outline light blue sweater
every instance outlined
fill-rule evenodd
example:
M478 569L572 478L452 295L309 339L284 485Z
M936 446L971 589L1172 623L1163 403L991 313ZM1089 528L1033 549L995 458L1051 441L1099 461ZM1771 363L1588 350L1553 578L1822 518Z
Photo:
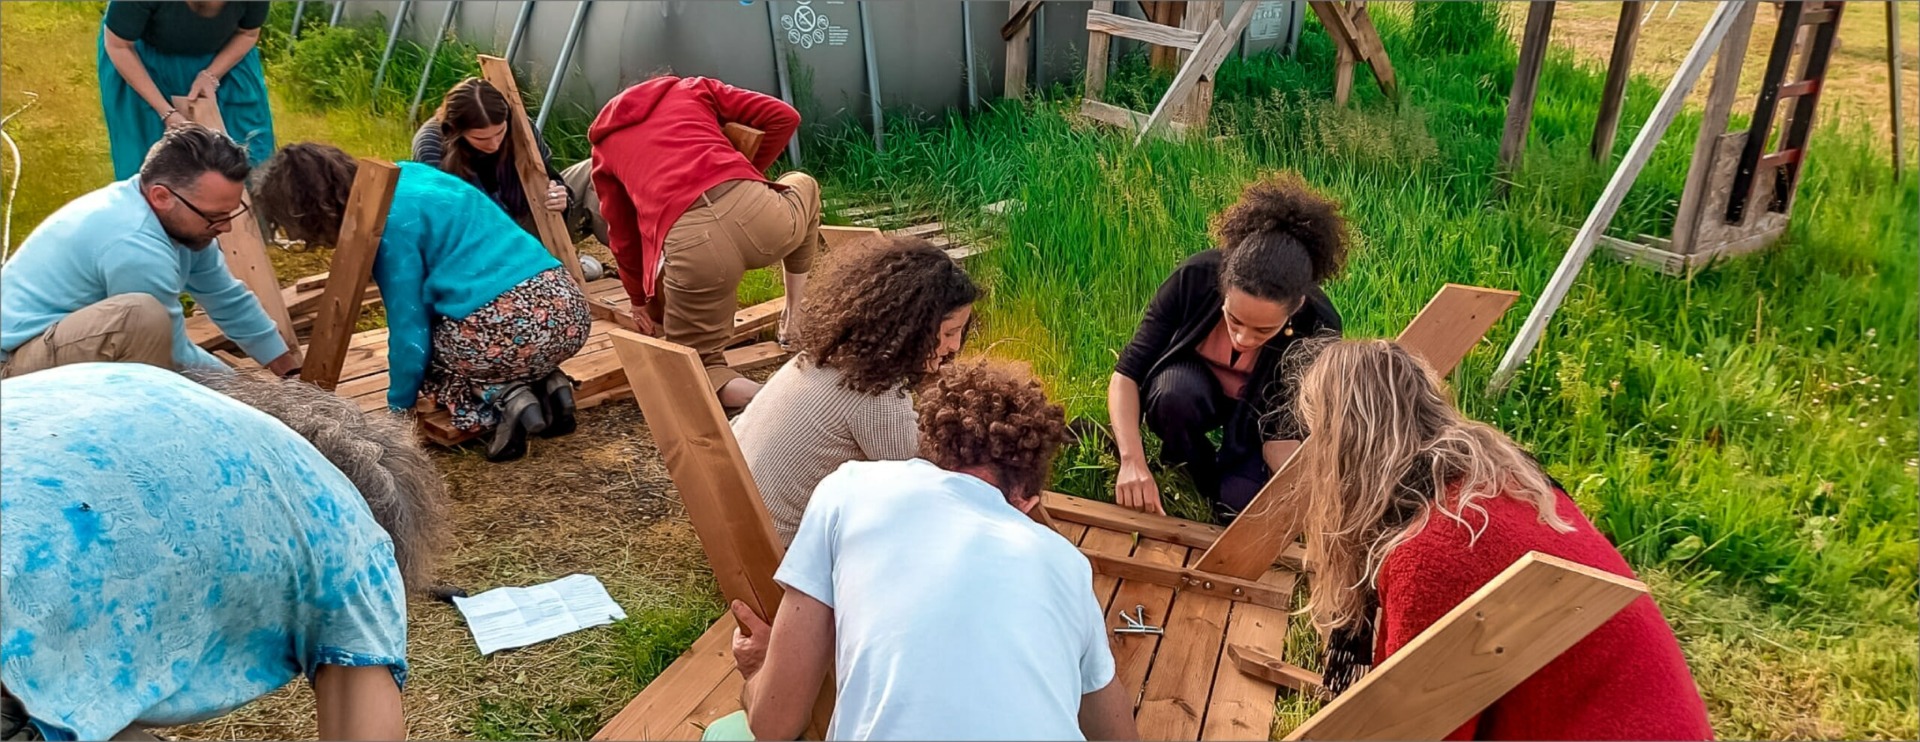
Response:
M561 265L537 240L521 228L494 202L475 186L431 166L404 161L372 273L386 307L389 332L389 406L400 410L414 406L431 356L432 327L438 317L460 321L534 275Z
M178 365L224 367L210 354L191 343L184 331L180 294L189 293L223 333L262 365L279 357L289 349L257 299L228 269L218 247L193 250L170 239L142 195L137 175L83 195L55 211L32 232L0 270L0 358L74 312L115 295L141 293L156 297L172 316L174 361Z

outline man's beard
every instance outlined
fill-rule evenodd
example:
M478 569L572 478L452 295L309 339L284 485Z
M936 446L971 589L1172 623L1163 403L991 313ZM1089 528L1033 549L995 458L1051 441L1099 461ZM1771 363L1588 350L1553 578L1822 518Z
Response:
M175 242L194 251L202 250L214 244L218 237L218 233L212 234L183 235L168 229L167 233Z

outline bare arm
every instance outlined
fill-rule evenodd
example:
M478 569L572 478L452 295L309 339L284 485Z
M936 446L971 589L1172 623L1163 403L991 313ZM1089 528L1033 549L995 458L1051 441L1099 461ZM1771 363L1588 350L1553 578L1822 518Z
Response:
M1110 420L1120 457L1120 470L1116 484L1115 503L1134 510L1164 514L1159 491L1147 463L1141 433L1141 393L1137 381L1117 371L1110 378L1108 397Z
M154 111L169 126L185 123L185 116L176 112L173 107L159 91L138 55L133 41L119 37L109 30L104 32L104 44L108 58L120 75L128 84Z
M779 329L779 338L783 347L797 340L799 330L804 319L802 311L808 274L804 273L797 274L783 271L783 279L786 301Z
M771 629L737 600L732 609L743 630L736 630L733 655L745 681L742 698L749 726L757 740L795 740L804 732L830 664L835 640L832 608L797 590L786 590Z
M256 46L260 35L260 28L239 29L222 48L204 71L217 79L223 77L244 58L244 56Z
M1117 678L1102 689L1083 696L1078 717L1081 731L1088 740L1134 740L1139 738L1129 694L1120 686L1120 682Z
M1262 447L1262 456L1270 472L1277 473L1280 469L1294 454L1300 448L1301 442L1297 440L1266 441Z
M319 738L325 740L400 740L406 738L401 692L387 666L352 667L322 664L315 674L313 686L316 705Z

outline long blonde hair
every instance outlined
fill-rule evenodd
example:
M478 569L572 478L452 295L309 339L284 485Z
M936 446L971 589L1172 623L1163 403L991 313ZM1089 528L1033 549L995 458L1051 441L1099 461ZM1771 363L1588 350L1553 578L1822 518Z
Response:
M1465 418L1454 406L1442 381L1426 363L1386 339L1323 343L1298 381L1297 416L1309 435L1298 454L1304 467L1293 504L1304 507L1309 562L1316 566L1307 611L1323 634L1372 617L1364 610L1382 562L1393 549L1423 528L1435 513L1461 523L1476 541L1489 522L1482 501L1502 495L1525 501L1537 508L1542 522L1563 533L1573 529L1557 512L1555 486L1533 458L1492 426Z

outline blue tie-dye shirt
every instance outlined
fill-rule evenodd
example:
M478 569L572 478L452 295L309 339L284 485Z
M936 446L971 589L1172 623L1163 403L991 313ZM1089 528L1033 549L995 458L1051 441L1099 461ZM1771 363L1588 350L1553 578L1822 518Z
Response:
M324 665L390 666L398 682L405 680L405 597L391 541L351 482L304 439L274 418L168 371L140 364L82 364L18 376L0 386L0 678L49 739L104 739L129 725L160 726L200 721L226 713Z

